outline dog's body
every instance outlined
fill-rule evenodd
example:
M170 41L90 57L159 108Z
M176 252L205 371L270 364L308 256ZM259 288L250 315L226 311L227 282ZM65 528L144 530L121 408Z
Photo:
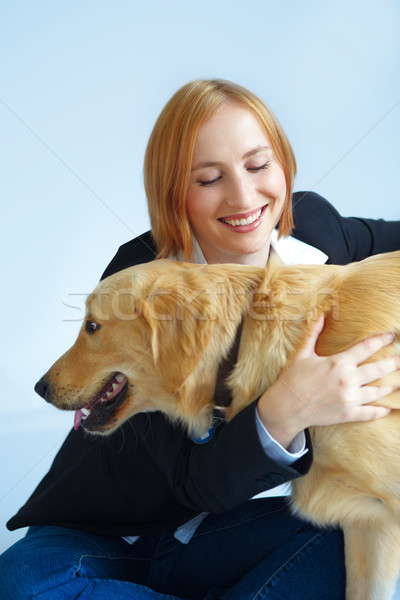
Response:
M219 361L228 354L240 322L244 319L237 364L229 379L233 400L226 414L228 420L265 391L293 358L309 336L315 320L322 314L326 316L325 327L318 340L317 352L322 355L335 354L370 336L389 331L395 333L395 341L370 359L400 353L400 251L344 266L284 266L274 262L265 269L235 265L190 265L173 261L158 261L126 269L104 280L88 299L86 321L73 347L59 359L37 385L37 392L61 409L77 410L75 424L95 433L109 433L137 412L159 410L200 434L209 428L212 417L212 401ZM310 428L315 457L310 473L294 482L293 502L296 511L319 525L332 524L342 527L346 539L347 600L390 600L400 566L400 391L396 391L378 403L393 409L389 416L379 421ZM374 383L400 385L400 371Z

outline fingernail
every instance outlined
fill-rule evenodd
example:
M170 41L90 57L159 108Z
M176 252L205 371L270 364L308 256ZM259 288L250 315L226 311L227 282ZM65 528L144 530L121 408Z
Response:
M385 335L385 340L386 338L387 342L390 342L394 340L394 334L390 332Z

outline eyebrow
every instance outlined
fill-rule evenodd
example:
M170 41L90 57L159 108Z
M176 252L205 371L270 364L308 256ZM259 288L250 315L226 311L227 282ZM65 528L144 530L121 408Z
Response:
M199 163L192 168L191 171L192 172L205 168L219 166L223 163L216 161L204 161L206 162ZM266 146L260 145L248 151L244 154L242 158L246 159L262 151L267 150L271 150L271 146Z

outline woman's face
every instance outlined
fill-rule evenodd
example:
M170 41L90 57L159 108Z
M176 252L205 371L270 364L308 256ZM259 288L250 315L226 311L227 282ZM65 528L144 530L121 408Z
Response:
M270 142L261 121L253 111L237 103L227 102L220 107L215 115L201 127L195 142L190 183L186 201L187 212L191 227L208 263L221 263L232 262L265 266L268 258L270 235L280 217L285 202L286 188L285 176L282 168L275 158Z

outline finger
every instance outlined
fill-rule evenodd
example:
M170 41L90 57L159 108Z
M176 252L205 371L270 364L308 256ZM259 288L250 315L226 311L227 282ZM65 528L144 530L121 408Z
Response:
M378 380L400 369L400 356L395 356L380 361L368 363L360 366L356 369L357 376L357 381L359 385L364 385Z
M305 358L316 355L315 349L318 338L324 327L325 321L324 316L321 316L316 322L309 337L307 339L303 347L299 352L297 356L300 358Z
M377 406L371 406L367 405L361 407L353 414L350 422L363 422L375 420L385 417L389 415L391 411L389 408Z
M365 385L353 391L347 400L347 408L353 405L350 410L353 410L355 403L359 406L364 406L374 402L377 402L382 400L387 396L393 393L396 389L393 385L379 386Z
M379 335L366 339L356 344L349 349L341 353L341 355L352 362L356 362L357 365L371 356L380 349L390 344L394 340L394 336L391 332Z

